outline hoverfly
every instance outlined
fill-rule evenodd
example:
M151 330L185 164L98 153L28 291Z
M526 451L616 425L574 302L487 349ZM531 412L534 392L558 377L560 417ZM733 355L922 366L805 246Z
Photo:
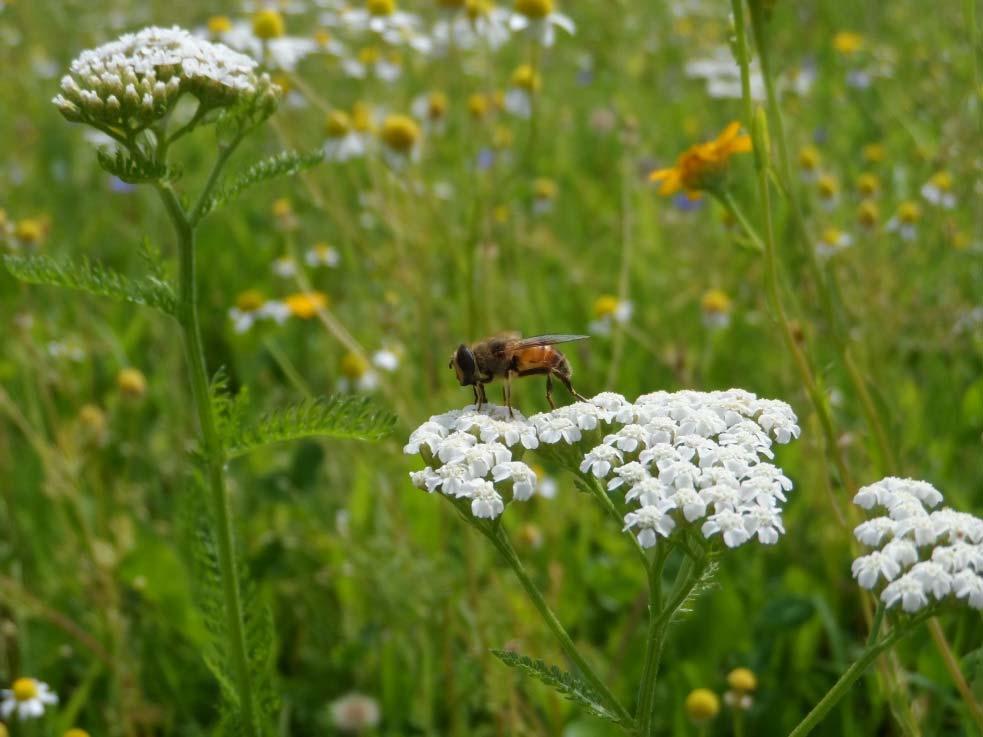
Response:
M568 359L552 345L586 339L591 336L554 334L523 338L517 333L511 332L497 335L469 345L461 344L452 356L448 366L454 370L461 386L472 386L477 409L487 402L484 385L500 377L504 380L503 399L512 417L511 392L511 382L513 378L534 375L546 375L546 398L551 408L556 408L552 393L552 381L555 376L577 400L586 401L571 385L571 372Z

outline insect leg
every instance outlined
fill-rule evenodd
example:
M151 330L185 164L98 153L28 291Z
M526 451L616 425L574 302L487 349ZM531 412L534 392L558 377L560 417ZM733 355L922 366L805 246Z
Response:
M552 373L547 373L546 378L546 397L551 409L556 409L556 404L553 398L552 392L553 388L552 379Z
M484 384L479 383L475 385L476 387L478 397L477 410L480 411L483 404L487 403L487 399L484 388Z
M574 397L580 401L588 401L585 397L580 394L573 388L569 377L559 372L553 372L561 382Z
M474 400L474 404L476 408L480 408L479 401L479 397L477 387L477 385L472 385Z
M511 386L512 372L507 370L503 387L503 391L506 401L506 406L508 407L509 417L514 417L511 402Z

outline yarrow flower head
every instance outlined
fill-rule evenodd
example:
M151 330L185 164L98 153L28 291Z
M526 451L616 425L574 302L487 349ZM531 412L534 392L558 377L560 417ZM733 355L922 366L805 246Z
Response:
M735 154L750 151L752 146L750 135L740 133L740 123L734 121L714 140L694 145L682 153L673 167L656 170L650 174L650 181L660 183L659 195L670 196L683 189L693 197L700 192L718 186L728 167L730 158Z
M61 79L61 93L52 100L63 115L72 122L82 122L123 134L138 132L167 116L184 94L190 94L199 101L202 111L224 108L247 101L267 109L267 115L276 105L277 89L268 76L256 73L256 61L221 44L198 38L182 28L149 27L91 50L84 51L70 64L70 73Z
M624 516L625 530L631 530L643 547L650 547L677 530L692 527L708 539L718 534L727 547L735 547L755 538L765 544L775 543L784 531L780 508L793 484L771 461L771 444L788 442L800 434L795 415L785 402L761 399L740 389L721 392L654 392L631 402L619 394L604 392L590 399L526 418L518 413L510 420L507 409L486 404L480 412L472 406L435 416L412 433L403 452L421 455L428 466L411 474L414 485L431 493L437 491L468 504L474 517L496 517L505 509L505 499L526 500L538 491L536 474L521 459L527 449L577 460L572 464L581 477L602 480L610 491L620 491L628 503L638 506Z
M882 508L887 514L863 522L855 530L856 539L875 550L854 560L851 572L861 587L871 590L880 589L880 598L887 607L901 606L906 613L915 613L935 603L953 599L963 600L974 609L983 610L983 519L945 507L938 508L943 501L942 493L926 481L888 477L860 489L854 498L854 503L867 510Z
M47 684L31 677L22 677L17 679L12 683L10 688L0 691L0 717L8 721L12 715L21 720L35 719L43 716L47 706L58 703L58 697Z

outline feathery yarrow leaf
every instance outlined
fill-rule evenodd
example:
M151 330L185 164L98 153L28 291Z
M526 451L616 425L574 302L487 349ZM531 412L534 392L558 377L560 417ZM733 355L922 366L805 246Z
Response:
M97 158L100 165L104 170L127 183L134 184L163 181L175 181L179 176L178 170L152 157L141 160L134 157L128 152L122 149L111 150L104 148L97 151Z
M240 422L227 439L228 455L232 457L239 456L264 445L303 438L320 437L347 438L374 441L388 436L397 419L391 412L379 408L366 397L334 397L326 399L308 400L267 414L250 426Z
M557 667L510 650L493 649L492 653L507 666L533 677L554 690L568 700L579 705L595 716L620 724L623 720L604 706L601 699L591 686L574 674L561 670Z
M84 258L80 261L56 260L46 256L29 256L9 255L4 257L5 267L17 278L28 283L61 286L115 299L153 307L173 316L176 312L177 300L170 285L158 276L134 279Z
M218 207L236 199L246 190L256 185L281 176L291 176L323 162L324 154L321 149L307 152L284 151L254 164L225 184L213 195L203 211L204 215Z

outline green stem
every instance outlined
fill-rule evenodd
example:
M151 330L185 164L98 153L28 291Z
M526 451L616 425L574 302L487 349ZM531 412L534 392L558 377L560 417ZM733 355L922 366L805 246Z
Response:
M179 301L177 317L181 328L190 374L193 400L198 418L216 526L216 541L225 607L229 654L238 692L240 712L245 734L249 737L258 737L260 733L255 709L248 664L243 612L233 537L232 512L224 478L225 450L218 432L210 398L209 383L198 315L196 274L194 221L187 216L170 186L159 183L156 188L173 223L177 235L179 252ZM207 186L198 202L203 202L209 193ZM209 181L213 183L219 167L215 168Z
M881 653L909 634L930 616L931 612L925 611L904 625L898 627L876 644L868 645L861 657L851 666L799 724L789 733L788 737L803 737L811 732L844 697L853 685L865 672Z
M672 618L685 601L700 578L706 565L706 557L695 560L689 557L684 558L677 575L669 601L663 607L661 600L661 574L664 561L657 558L657 564L653 566L650 578L650 619L639 699L636 716L638 737L650 737L654 734L653 727L655 692L660 662L668 626Z
M627 725L632 723L632 717L583 657L570 637L523 566L504 529L500 524L488 526L477 523L476 527L494 544L513 570L543 620L556 638L565 654L573 663L581 674L605 702L605 705Z

